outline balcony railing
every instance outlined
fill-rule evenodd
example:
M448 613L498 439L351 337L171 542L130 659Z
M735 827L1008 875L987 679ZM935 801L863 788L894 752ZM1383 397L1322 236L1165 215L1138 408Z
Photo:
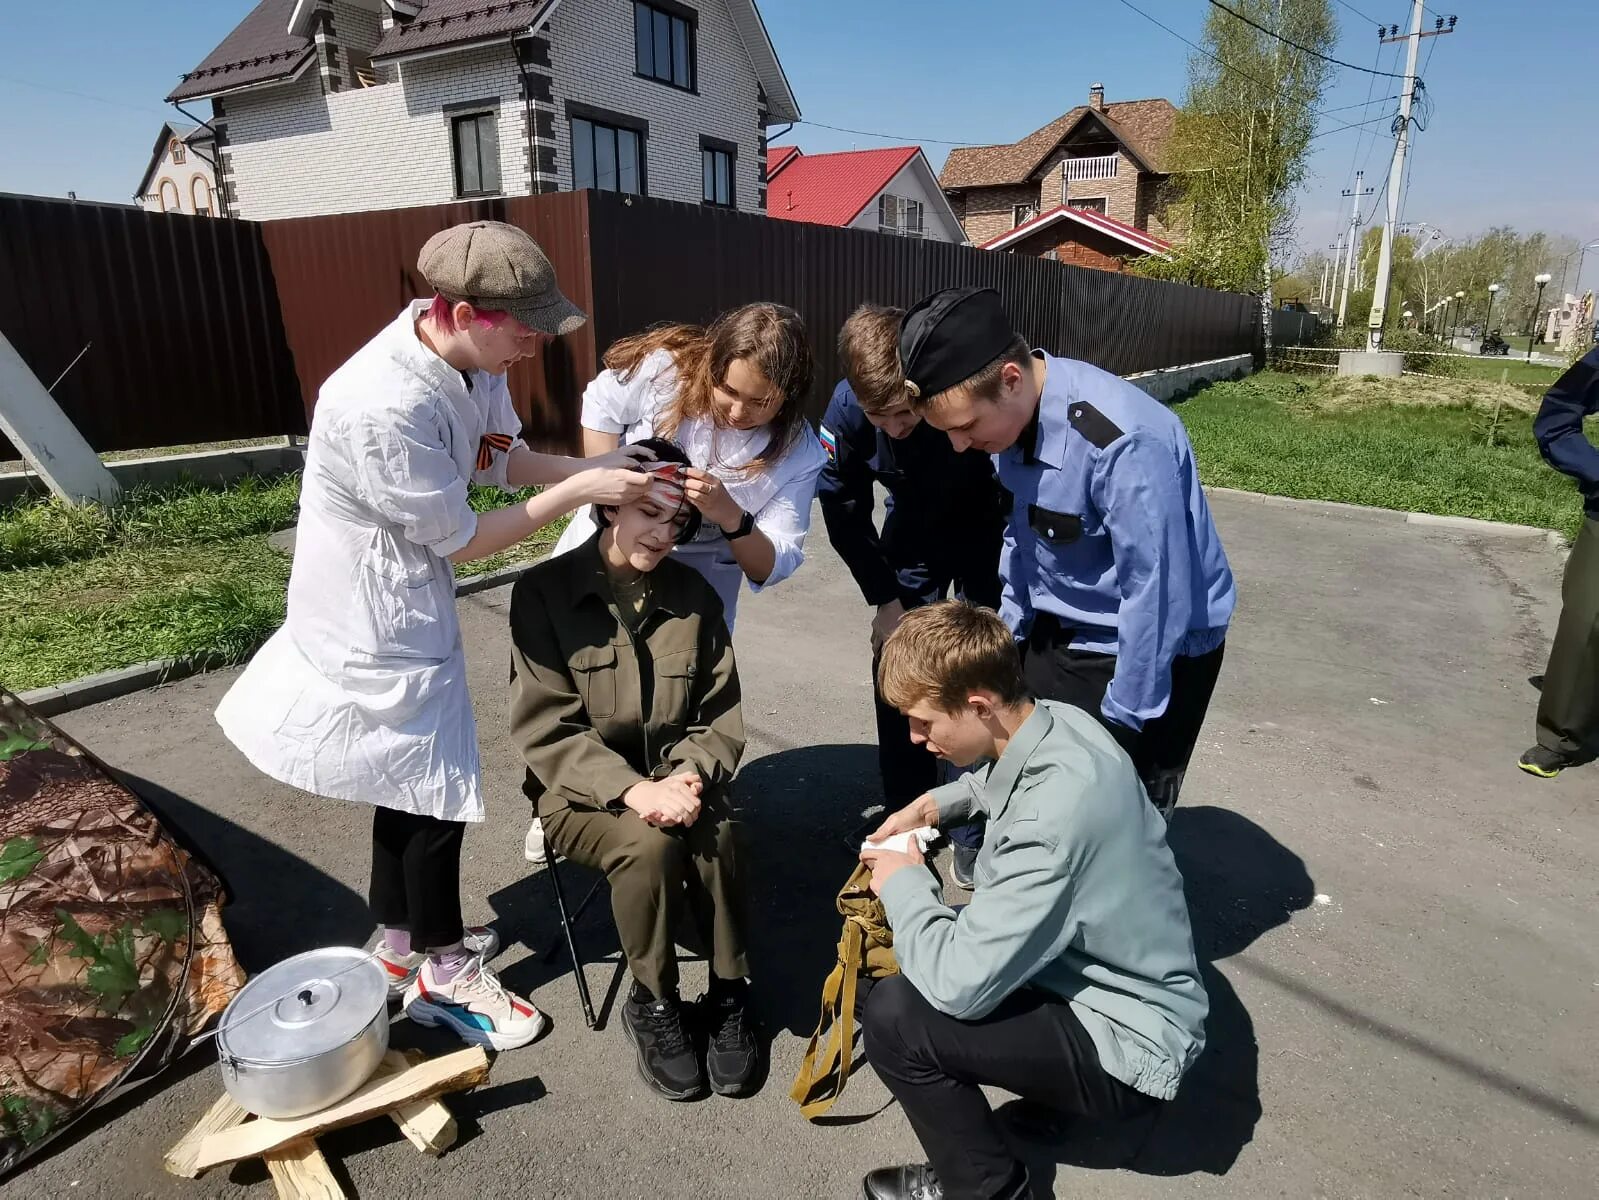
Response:
M1109 180L1117 177L1119 154L1110 154L1101 156L1073 158L1068 158L1062 161L1063 176L1067 182Z

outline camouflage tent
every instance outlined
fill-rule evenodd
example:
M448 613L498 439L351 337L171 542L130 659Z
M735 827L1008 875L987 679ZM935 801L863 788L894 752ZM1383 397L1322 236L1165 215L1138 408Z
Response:
M82 1114L164 1069L222 1010L244 981L220 919L225 890L219 878L183 846L152 810L78 745L11 695L0 689L0 1175L12 1169Z

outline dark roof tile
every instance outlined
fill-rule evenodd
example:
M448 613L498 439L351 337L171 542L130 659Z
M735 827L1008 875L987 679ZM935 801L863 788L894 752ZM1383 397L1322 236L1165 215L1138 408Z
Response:
M1088 106L1079 106L1017 142L1011 144L951 149L940 177L941 188L957 190L967 188L1011 185L1025 182L1057 145L1091 110ZM1166 99L1149 99L1106 104L1102 114L1108 126L1151 171L1164 170L1164 156L1175 123L1176 109Z
M314 50L312 38L290 34L287 29L296 0L261 0L194 71L189 72L167 98L169 102L197 98L248 85L269 82L291 76Z

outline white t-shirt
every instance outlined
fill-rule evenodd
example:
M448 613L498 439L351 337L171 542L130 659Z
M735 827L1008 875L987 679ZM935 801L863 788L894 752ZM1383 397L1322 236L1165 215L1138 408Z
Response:
M769 426L748 430L718 428L707 418L685 418L672 436L696 466L716 476L736 503L755 517L755 523L776 550L773 570L763 584L749 583L752 592L782 582L800 566L819 474L826 461L822 446L807 425L782 457L758 471L741 470L762 453L772 435ZM585 390L580 421L584 428L621 435L625 445L656 435L657 424L676 398L677 374L671 355L663 350L646 357L625 383L614 370L601 373ZM721 597L729 630L733 629L742 571L720 529L706 521L696 539L673 552L701 572ZM553 552L560 554L586 541L596 529L590 507L576 513Z

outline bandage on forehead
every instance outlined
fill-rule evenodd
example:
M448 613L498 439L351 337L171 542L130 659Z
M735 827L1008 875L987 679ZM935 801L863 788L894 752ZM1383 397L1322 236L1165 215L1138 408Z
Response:
M686 497L686 493L681 484L662 474L656 474L648 494L659 503L671 510L670 521L675 525L689 506Z

